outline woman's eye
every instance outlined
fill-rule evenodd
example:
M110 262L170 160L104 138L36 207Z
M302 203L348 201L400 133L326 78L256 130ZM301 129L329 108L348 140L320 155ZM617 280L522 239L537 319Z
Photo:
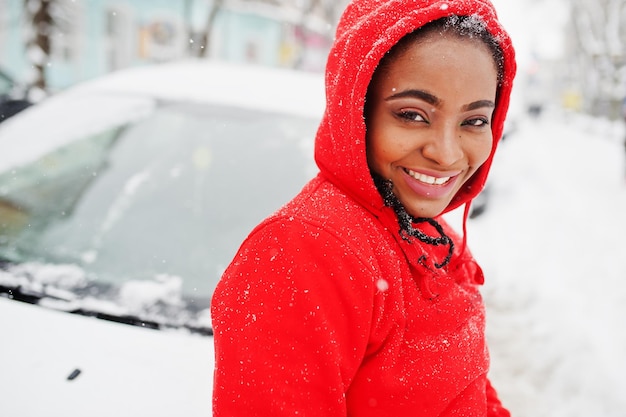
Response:
M476 127L480 127L489 125L489 123L488 119L484 118L476 118L474 119L470 119L463 123L463 125L466 125Z
M421 122L426 120L419 112L415 111L405 110L407 111L402 111L398 113L398 117L405 120Z

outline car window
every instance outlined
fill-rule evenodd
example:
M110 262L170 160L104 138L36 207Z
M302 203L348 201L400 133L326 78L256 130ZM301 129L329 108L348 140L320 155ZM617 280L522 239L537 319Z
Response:
M7 95L10 93L14 86L14 85L11 79L4 75L0 71L0 99L2 99L2 96Z
M77 92L72 94L63 94L52 96L21 112L19 117L12 117L0 125L0 148L10 149L10 152L0 152L0 172L6 171L13 166L24 165L72 142L99 134L109 129L137 121L153 112L156 105L154 98L131 96L116 94L88 94Z
M201 305L207 305L214 286L241 242L257 223L293 196L316 171L312 156L312 142L318 120L232 108L192 104L162 104L149 116L81 137L52 150L33 161L0 172L0 255L14 263L35 262L58 265L76 265L83 269L88 280L118 288L130 282L147 281L171 282L180 289L182 296Z

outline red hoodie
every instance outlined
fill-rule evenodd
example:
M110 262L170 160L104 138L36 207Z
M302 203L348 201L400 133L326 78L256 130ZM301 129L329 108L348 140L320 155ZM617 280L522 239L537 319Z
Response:
M499 89L492 124L494 143L491 157L460 190L446 211L468 203L483 187L502 130L515 71L514 52L509 38L499 24L493 7L487 0L355 0L349 5L339 23L335 42L329 56L326 75L327 108L316 138L316 160L321 172L292 201L257 227L244 242L216 289L212 303L216 362L213 399L214 416L416 417L425 416L508 416L487 379L489 361L484 332L484 306L478 289L483 280L482 272L458 236L439 218L445 232L457 242L453 256L446 268L434 267L447 255L447 249L401 238L395 212L385 205L371 178L366 160L363 109L367 87L379 60L401 37L428 22L450 15L478 15L498 40L504 53L504 81ZM432 236L436 231L423 230Z

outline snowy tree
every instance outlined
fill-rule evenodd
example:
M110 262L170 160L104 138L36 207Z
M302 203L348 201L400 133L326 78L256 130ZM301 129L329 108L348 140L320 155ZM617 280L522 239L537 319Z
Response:
M626 94L626 0L571 0L571 14L568 58L571 75L577 83L584 102L584 109L592 114L611 117L617 117L619 110L619 104Z
M345 7L346 1L328 0L295 0L295 4L298 8L300 12L300 17L298 27L301 32L306 32L309 26L318 28L320 32L325 32L327 36L329 43L332 41L333 30L341 13ZM301 65L306 52L306 44L300 44L297 52L298 56L294 61L294 67L298 68ZM293 0L287 2L294 3Z
M214 25L217 15L224 5L224 0L213 0L208 11L207 16L206 23L202 31L196 36L189 38L193 40L192 49L196 51L196 55L200 57L208 56L211 43L211 36L213 32Z
M27 19L30 24L26 26L28 31L26 35L27 36L26 47L27 56L32 65L34 72L33 78L30 82L32 86L44 90L46 89L46 82L45 71L46 65L49 60L51 45L50 33L54 22L51 11L51 5L54 0L24 0L24 7Z
M341 13L347 4L347 0L223 0L213 0L210 4L205 25L200 33L194 33L190 29L190 46L195 55L206 56L210 55L211 36L214 29L215 21L219 11L232 4L245 5L252 7L259 6L270 6L283 11L292 16L296 16L294 24L303 31L310 27L316 27L319 32L326 32L329 41L332 40L332 30L335 26ZM305 49L305 45L299 45L298 54L302 55ZM294 60L294 66L298 66L299 59Z
M46 76L46 69L50 62L50 57L52 52L54 35L71 24L72 14L69 0L23 0L23 4L26 23L25 27L26 45L26 55L33 69L29 82L32 91L39 91L43 93L47 91Z

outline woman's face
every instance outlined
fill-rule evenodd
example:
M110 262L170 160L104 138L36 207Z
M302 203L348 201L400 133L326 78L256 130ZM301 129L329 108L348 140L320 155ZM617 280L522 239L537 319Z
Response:
M367 133L367 158L370 169L393 183L393 192L410 214L416 217L434 217L441 214L461 187L487 159L492 147L491 119L495 104L497 85L497 73L493 57L487 46L480 41L435 33L415 42L389 62L373 80L368 94Z

